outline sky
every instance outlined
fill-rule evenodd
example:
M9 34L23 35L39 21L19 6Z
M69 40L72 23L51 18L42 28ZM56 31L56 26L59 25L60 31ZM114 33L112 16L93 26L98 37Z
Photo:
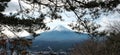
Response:
M50 22L51 20L48 18L47 18L43 21L47 23L47 27L48 25L51 29L51 30L55 28L56 26L61 25L69 29L72 29L67 25L73 21L76 21L76 17L75 19L73 14L72 13L72 12L67 12L59 14L62 15L63 19L66 19L64 21L56 20L52 20L54 21ZM8 3L8 7L4 10L6 11L2 13L5 13L3 14L10 15L11 11L12 13L16 13L16 10L17 12L20 8L19 7L18 0L12 0ZM18 33L16 32L17 35L22 37L27 36L31 35L30 34L24 30L23 31ZM16 36L11 32L7 30L9 29L5 28L6 30L2 32L4 33L12 38L12 37ZM27 8L31 8L32 7L28 5L23 2L20 3L25 4L23 5ZM44 31L41 30L37 30L39 31L36 31L36 33L40 33ZM38 15L36 11L35 15L32 16L38 16L39 14ZM41 10L44 11L46 10ZM30 15L31 15L31 14L30 13Z
M52 29L58 25L62 25L70 29L70 26L69 28L67 24L72 23L70 22L76 21L75 15L71 12L64 11L66 12L59 14L62 15L62 19L66 19L64 21L56 20L52 20L54 21L50 22L51 20L48 18L45 19L45 22L47 22L47 25L50 26L51 30ZM11 12L15 13L18 9L19 11L19 5L17 0L13 0L9 2L8 5L8 7L4 10L6 11L2 13L9 15L10 11ZM31 8L32 7L28 5L23 2L20 3L25 4L23 5L27 8ZM32 16L38 16L39 14L37 12ZM41 10L44 11L46 10ZM32 15L31 13L30 15Z
M52 20L54 21L50 22L51 20L48 18L44 20L47 24L47 27L48 25L51 29L55 29L53 28L59 25L62 25L69 29L72 29L67 25L74 21L76 21L75 14L73 12L69 12L65 11L66 12L59 14L63 17L61 18L66 20L62 21L58 20ZM102 29L105 29L105 26L109 24L108 23L112 21L113 20L120 20L120 14L117 12L113 13L115 14L109 14L108 16L102 15L101 16L98 20L98 23L102 25L103 26ZM8 3L8 7L4 10L6 11L2 13L9 15L10 12L16 13L15 12L20 9L19 8L18 0L12 0ZM25 8L30 8L32 7L28 5L23 2L20 3L24 4ZM29 15L37 17L39 15L36 11L34 15L30 14ZM118 6L116 7L120 9L120 5ZM47 10L43 10L41 11L45 11ZM38 33L40 32L39 30Z

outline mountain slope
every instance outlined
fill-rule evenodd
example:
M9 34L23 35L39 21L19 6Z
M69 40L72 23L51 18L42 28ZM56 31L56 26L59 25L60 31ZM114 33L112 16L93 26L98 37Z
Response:
M88 35L83 33L79 34L66 28L63 26L58 26L56 27L52 30L45 32L42 33L33 40L33 47L32 45L33 49L32 47L33 51L35 49L36 50L40 50L41 49L42 50L48 47L49 46L56 50L62 49L66 49L65 50L73 47L73 45L77 43L86 39L88 39Z
M53 30L41 33L40 35L35 38L35 41L40 41L38 40L47 41L61 41L59 42L64 41L76 41L86 39L88 36L87 35L82 33L80 34L74 32L62 26L58 26L53 29Z

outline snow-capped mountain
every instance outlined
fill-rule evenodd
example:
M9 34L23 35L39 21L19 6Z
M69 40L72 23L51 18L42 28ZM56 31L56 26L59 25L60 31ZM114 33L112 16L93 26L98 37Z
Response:
M61 41L59 42L64 41L77 41L81 39L82 41L82 39L86 39L87 37L87 35L82 33L81 34L75 33L75 32L70 30L63 26L58 26L53 29L53 30L41 33L40 35L36 37L34 41L40 41L38 40L49 41Z
M73 31L61 25L59 25L57 26L53 29L50 31Z
M45 32L42 33L33 40L33 48L31 48L37 50L35 49L39 49L39 50L43 48L47 48L49 46L55 49L67 49L72 47L73 45L74 44L83 40L87 39L88 37L88 35L86 34L82 34L84 33L79 34L73 31L68 29L65 27L60 25L60 26L55 27L54 29L49 31ZM36 46L38 47L35 47Z

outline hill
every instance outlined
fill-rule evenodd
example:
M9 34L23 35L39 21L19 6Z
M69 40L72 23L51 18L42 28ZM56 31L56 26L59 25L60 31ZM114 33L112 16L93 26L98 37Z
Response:
M81 33L79 34L66 28L66 27L60 25L60 26L55 27L54 29L46 32L40 33L40 35L36 37L33 41L32 51L33 50L37 50L35 51L40 50L47 50L48 47L50 47L54 49L54 50L58 50L62 49L66 50L73 47L74 44L79 43L79 42L84 40L88 38L88 35L83 33Z

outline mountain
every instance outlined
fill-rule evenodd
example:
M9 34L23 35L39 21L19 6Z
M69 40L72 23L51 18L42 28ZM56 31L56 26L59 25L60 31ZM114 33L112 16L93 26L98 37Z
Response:
M33 47L32 45L33 48L31 49L35 50L33 49L38 50L42 50L50 46L51 47L56 50L61 49L65 49L65 50L73 47L73 45L88 38L88 35L83 33L79 34L73 31L68 29L65 27L60 25L60 26L55 27L54 29L49 31L45 32L42 33L33 40Z
M57 26L56 27L51 30L53 31L73 31L61 25L59 25Z
M60 25L60 26L55 27L54 29L46 32L41 33L40 35L36 37L34 41L40 41L38 40L49 41L60 41L58 42L65 41L77 41L81 39L82 41L82 39L86 39L87 35L82 33L80 34L73 32L75 31L70 30L65 27Z

